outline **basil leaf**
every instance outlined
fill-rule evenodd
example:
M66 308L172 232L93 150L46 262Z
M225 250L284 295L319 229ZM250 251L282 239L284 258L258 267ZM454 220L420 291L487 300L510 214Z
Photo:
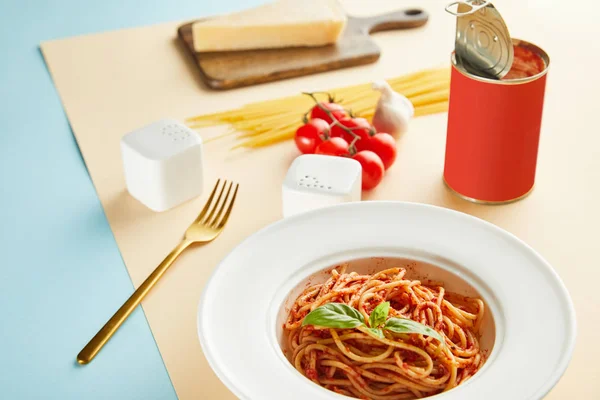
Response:
M369 320L371 328L377 328L384 324L385 324L389 312L390 306L390 302L382 302L374 309L370 315Z
M353 328L365 324L363 315L357 310L343 303L328 303L313 310L303 320L302 326L311 325L333 328Z
M376 328L367 328L367 330L374 334L376 336L380 338L384 338L384 335L382 329Z
M432 337L438 340L443 344L446 343L442 337L438 332L431 328L423 324L417 322L410 319L398 318L393 317L388 320L383 328L396 333L415 333L424 335Z

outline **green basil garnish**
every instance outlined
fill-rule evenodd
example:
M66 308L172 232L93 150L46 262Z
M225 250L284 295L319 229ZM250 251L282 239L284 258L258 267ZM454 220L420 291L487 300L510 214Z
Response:
M387 319L389 313L390 303L388 302L382 302L374 309L370 315L369 320L371 328L378 328L383 325L384 325Z
M302 325L310 325L333 328L353 328L364 324L364 318L360 312L352 307L342 303L328 303L317 308L308 314L304 319Z
M433 337L439 341L443 344L445 343L442 337L438 332L431 328L423 324L417 322L410 319L398 318L392 317L385 323L384 329L397 333L415 333Z
M372 333L376 336L380 338L384 338L384 335L382 329L378 328L367 328L368 331Z
M435 330L425 325L410 319L392 317L387 319L390 307L390 302L383 302L376 307L369 317L369 321L370 327L367 327L364 317L358 310L343 303L328 303L317 308L309 313L302 322L302 326L309 325L331 328L346 329L362 326L366 327L369 332L380 338L384 338L383 329L396 333L407 334L413 333L433 337L445 345L443 337Z

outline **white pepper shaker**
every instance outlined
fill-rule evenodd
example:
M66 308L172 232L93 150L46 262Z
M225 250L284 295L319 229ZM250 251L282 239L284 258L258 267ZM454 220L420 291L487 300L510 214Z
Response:
M125 179L128 191L131 195L153 211L161 212L172 208L201 194L203 189L203 168L202 141L198 134L178 121L170 119L163 119L127 134L121 140L121 148Z

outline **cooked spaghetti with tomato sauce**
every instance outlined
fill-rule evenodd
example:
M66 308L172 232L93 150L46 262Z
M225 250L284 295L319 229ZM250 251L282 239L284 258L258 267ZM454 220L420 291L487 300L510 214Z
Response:
M307 287L295 301L284 326L287 342L287 356L298 371L316 384L340 394L355 398L381 400L419 399L452 389L470 379L481 367L485 361L479 343L478 332L484 313L483 300L446 292L442 286L405 278L406 269L393 268L369 275L361 275L355 272L346 273L346 265L332 269L330 278L324 283ZM365 323L350 329L342 329L303 324L305 317L314 310L329 303L341 303L345 309L356 309L356 316ZM395 319L416 321L433 333L429 336L417 333L399 333L380 328L379 335L372 333L373 328L366 325L374 310L387 302L385 315Z

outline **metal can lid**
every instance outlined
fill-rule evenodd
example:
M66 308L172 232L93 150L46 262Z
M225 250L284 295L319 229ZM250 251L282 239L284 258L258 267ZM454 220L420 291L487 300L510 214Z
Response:
M493 4L486 0L468 0L453 2L446 7L446 11L457 17L457 23L455 45L456 60L469 72L478 75L500 79L508 73L513 63L514 52L511 38L507 27L502 17Z

